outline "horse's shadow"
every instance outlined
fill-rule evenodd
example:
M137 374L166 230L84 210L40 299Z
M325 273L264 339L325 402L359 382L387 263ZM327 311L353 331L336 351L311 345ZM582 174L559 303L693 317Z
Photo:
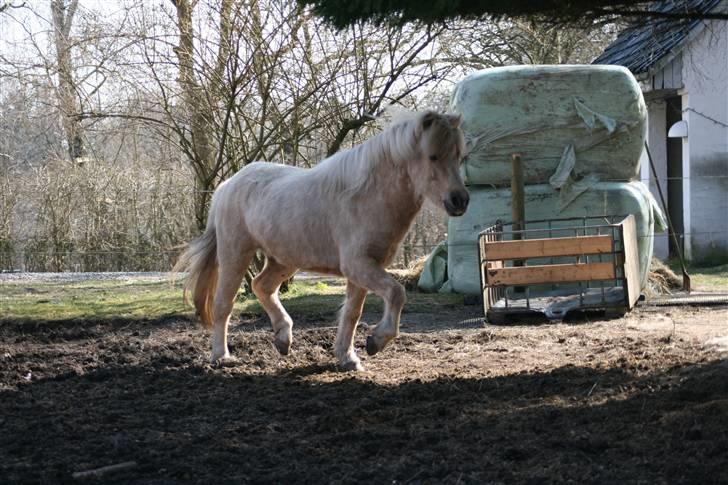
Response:
M708 483L725 479L728 462L728 383L725 379L728 363L722 360L639 375L620 368L599 369L573 366L506 376L412 379L396 384L379 384L367 375L331 373L335 366L318 364L273 372L237 373L162 359L141 365L104 368L79 375L71 373L22 385L17 391L0 391L0 406L3 410L0 474L10 481L63 482L73 471L133 460L138 466L119 475L103 477L104 483L140 483L163 479L170 483L222 481L245 483L400 481L431 482L546 482L550 481L625 482L699 481Z

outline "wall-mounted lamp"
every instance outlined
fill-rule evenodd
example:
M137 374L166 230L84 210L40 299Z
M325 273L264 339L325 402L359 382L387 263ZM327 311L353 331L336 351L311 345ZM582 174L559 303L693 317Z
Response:
M669 128L668 135L669 138L686 138L688 135L688 125L686 120L682 120L675 123Z

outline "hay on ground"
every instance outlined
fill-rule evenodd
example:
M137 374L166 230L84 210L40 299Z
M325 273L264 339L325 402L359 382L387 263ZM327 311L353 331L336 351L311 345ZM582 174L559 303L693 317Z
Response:
M650 266L648 276L648 282L646 292L654 294L671 294L674 290L678 290L682 288L682 279L677 275L666 265L658 259L653 256Z
M417 284L424 267L427 256L423 256L413 261L412 261L406 269L389 269L388 272L401 284L405 287L405 289L410 291L417 290Z

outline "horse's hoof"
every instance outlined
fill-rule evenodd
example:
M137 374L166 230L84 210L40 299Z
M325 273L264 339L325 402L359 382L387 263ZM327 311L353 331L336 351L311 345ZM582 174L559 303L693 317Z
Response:
M286 340L284 341L277 339L277 338L273 340L273 344L276 349L281 355L286 356L289 354L291 345L290 341Z
M368 355L372 356L376 354L380 349L376 342L375 338L371 335L367 337L366 344L366 350Z
M237 358L233 357L228 354L220 358L215 359L211 359L211 367L218 369L230 367L233 367L239 364L239 360Z
M210 360L210 365L214 364L218 361L231 358L231 355L227 349L221 352L216 352L213 345L213 349L211 353Z
M364 367L358 359L356 360L351 360L344 362L340 362L339 365L340 369L345 372L356 371L365 371Z

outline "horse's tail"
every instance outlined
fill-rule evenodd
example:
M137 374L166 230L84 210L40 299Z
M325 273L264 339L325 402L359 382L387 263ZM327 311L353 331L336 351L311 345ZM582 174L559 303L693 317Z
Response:
M190 301L189 294L193 295L191 299L203 325L208 328L213 326L213 317L212 312L213 300L217 285L218 268L217 257L217 245L216 232L211 208L206 229L203 234L191 242L179 258L173 269L174 272L188 272L184 287L184 297L186 301Z

